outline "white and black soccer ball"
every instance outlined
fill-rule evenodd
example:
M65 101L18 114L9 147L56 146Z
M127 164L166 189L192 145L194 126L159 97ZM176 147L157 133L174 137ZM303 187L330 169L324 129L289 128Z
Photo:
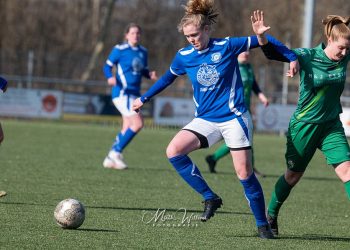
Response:
M69 198L59 202L55 209L54 214L55 219L58 225L63 228L66 229L76 229L82 225L85 219L85 209L82 203L75 199Z

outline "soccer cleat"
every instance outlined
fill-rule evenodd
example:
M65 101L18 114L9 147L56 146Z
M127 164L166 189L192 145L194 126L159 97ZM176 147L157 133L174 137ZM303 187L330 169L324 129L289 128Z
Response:
M111 150L104 160L103 162L103 166L106 168L116 169L121 170L128 168L127 167L126 163L123 161L123 157L121 153Z
M214 216L215 211L223 205L222 199L219 197L217 197L212 199L203 201L204 205L204 211L201 217L201 221L204 222L205 222L209 219Z
M216 165L216 159L215 161L211 155L207 155L205 159L209 167L209 171L212 173L216 173L215 167Z
M272 232L272 231L269 224L266 225L257 227L259 228L258 229L258 233L260 238L265 239L273 239L275 238L273 233Z
M277 236L279 234L278 229L277 217L273 217L268 214L267 215L267 219L269 224L271 228L271 230L274 236Z

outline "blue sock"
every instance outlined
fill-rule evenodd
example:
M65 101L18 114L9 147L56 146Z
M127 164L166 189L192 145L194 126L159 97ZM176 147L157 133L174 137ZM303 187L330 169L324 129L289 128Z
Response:
M257 227L261 226L269 224L268 223L266 217L265 204L263 192L261 186L254 173L250 175L250 177L244 180L240 180L240 181L243 186L246 198L251 209L255 217Z
M120 133L118 134L115 142L112 147L115 151L120 152L124 151L123 150L130 142L137 133L132 130L129 127L125 132L124 134Z
M208 200L217 197L217 196L209 187L202 176L199 170L187 155L179 155L168 159L170 162L174 167L178 173L192 188L203 196L204 200Z

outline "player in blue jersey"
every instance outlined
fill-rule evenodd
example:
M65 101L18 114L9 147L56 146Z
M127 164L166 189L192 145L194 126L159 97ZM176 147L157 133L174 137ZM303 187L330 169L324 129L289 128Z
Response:
M6 93L7 87L7 80L1 77L0 78L0 91L4 93L5 91ZM4 139L4 134L1 126L1 122L0 125L0 145Z
M122 116L122 129L116 136L116 138L108 154L104 160L103 166L107 168L118 169L125 169L127 166L123 159L122 152L134 137L143 127L143 118L141 114L132 110L132 104L135 99L140 96L140 88L142 77L145 77L153 80L157 80L156 71L148 71L148 54L146 49L139 44L141 36L141 28L136 24L132 23L127 26L125 33L126 42L115 46L112 50L103 68L104 74L107 79L108 84L112 87L112 99L114 104L121 114ZM112 70L115 65L116 67L116 74L114 77Z
M245 51L238 55L237 59L238 59L239 68L242 80L244 91L244 98L245 104L251 114L251 97L252 91L254 92L264 106L266 107L270 104L267 98L261 90L258 84L255 79L255 75L254 74L253 69L249 61L249 51ZM229 149L224 142L213 154L206 156L205 160L208 164L210 173L216 173L215 167L218 161L222 158L230 153L230 149ZM266 175L257 170L255 165L253 146L251 150L252 152L252 166L255 174L261 177L265 177Z
M152 97L163 90L175 80L177 76L187 74L191 81L193 89L193 97L196 107L195 118L181 130L177 133L168 146L166 152L168 159L180 176L196 191L204 197L204 211L201 217L201 221L206 221L212 217L217 209L221 207L223 201L207 184L197 167L187 155L197 149L209 147L224 138L226 145L230 148L235 170L244 190L245 195L255 218L258 231L260 237L271 239L273 236L266 218L264 196L259 182L253 173L251 161L251 147L252 125L251 117L244 103L244 91L237 60L237 56L244 51L258 47L267 43L264 33L270 28L264 25L263 13L259 11L255 12L252 18L252 27L257 36L219 39L210 37L212 24L216 22L218 14L214 11L214 0L190 0L185 7L185 14L178 26L178 30L184 34L190 45L178 51L174 58L168 71L140 98L136 99L133 105L134 110L138 110ZM278 50L292 61L296 60L296 56L282 44L272 39ZM294 73L296 68L289 69Z
M7 80L1 77L0 78L0 90L2 93L6 92L7 88ZM2 143L4 139L4 134L1 126L1 122L0 125L0 144ZM0 197L2 197L8 194L4 191L0 191Z

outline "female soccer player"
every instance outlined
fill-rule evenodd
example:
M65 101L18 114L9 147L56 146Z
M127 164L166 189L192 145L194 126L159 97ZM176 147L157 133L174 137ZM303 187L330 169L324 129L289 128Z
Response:
M250 109L251 103L251 95L252 91L255 93L263 105L266 107L270 104L267 98L261 90L255 78L252 66L249 62L249 51L245 51L238 55L238 63L243 85L244 91L244 100L249 112L251 113ZM224 142L213 154L207 156L205 159L208 164L210 173L216 173L215 169L217 161L225 156L230 153L230 149L229 149ZM257 176L265 177L265 175L256 169L254 165L255 165L253 147L252 148L252 165L254 172Z
M103 68L104 74L107 79L108 84L112 87L112 99L114 104L121 114L122 116L122 129L117 135L114 144L105 159L104 158L103 166L107 168L120 169L128 168L126 164L123 160L122 151L130 142L134 137L143 127L143 118L141 114L132 110L132 104L135 99L140 96L140 88L142 77L149 78L153 80L157 80L156 71L148 71L148 54L146 49L139 44L141 36L141 28L136 24L132 23L127 26L125 33L126 42L115 46L111 52ZM113 76L112 69L114 65L117 67L116 76Z
M258 36L218 39L210 37L212 26L216 21L218 14L214 11L214 0L190 0L185 7L185 14L178 26L178 30L183 33L190 45L178 51L173 60L169 70L140 98L136 99L133 105L134 110L139 110L145 102L171 84L177 76L187 74L192 83L196 108L195 118L180 131L175 136L167 147L166 153L170 162L181 177L196 191L204 197L204 211L201 217L202 221L207 221L222 204L222 199L210 189L197 167L187 155L192 151L210 146L224 138L226 144L231 150L235 170L239 179L242 184L251 209L255 217L260 238L273 238L265 213L265 206L263 192L259 182L253 173L251 165L251 144L252 122L244 102L243 86L236 57L242 52L259 46L259 42L264 40L264 34L269 28L264 25L263 12L257 12L252 19L253 30ZM291 61L296 60L296 56L284 46L285 55L290 57Z
M7 87L7 83L6 79L5 79L1 77L0 78L0 91L4 93L5 91L6 93ZM4 139L4 134L1 126L1 122L0 125L0 145ZM7 193L4 191L0 191L0 197L2 197L6 195Z
M1 77L0 78L0 91L4 93L5 91L6 93L7 87L7 80ZM1 126L1 122L0 125L0 145L4 139L4 134Z
M350 30L348 26L350 22L350 17L332 16L327 17L323 22L325 26L324 32L327 39L327 45L321 44L314 48L310 49L302 48L294 50L298 57L300 68L300 96L296 110L290 121L287 137L287 147L285 156L287 168L285 174L280 177L276 183L268 208L268 219L274 234L278 236L278 229L277 218L281 207L289 195L293 187L298 183L305 171L308 164L315 153L316 149L320 149L326 157L328 164L333 166L336 174L345 185L345 190L350 200L350 152L349 145L340 120L339 115L342 111L340 97L343 91L346 78L346 71L348 62L350 58L349 52L350 48ZM266 55L271 59L275 59L276 55L280 57L279 53L268 51L265 49L271 46L267 45L263 49Z

